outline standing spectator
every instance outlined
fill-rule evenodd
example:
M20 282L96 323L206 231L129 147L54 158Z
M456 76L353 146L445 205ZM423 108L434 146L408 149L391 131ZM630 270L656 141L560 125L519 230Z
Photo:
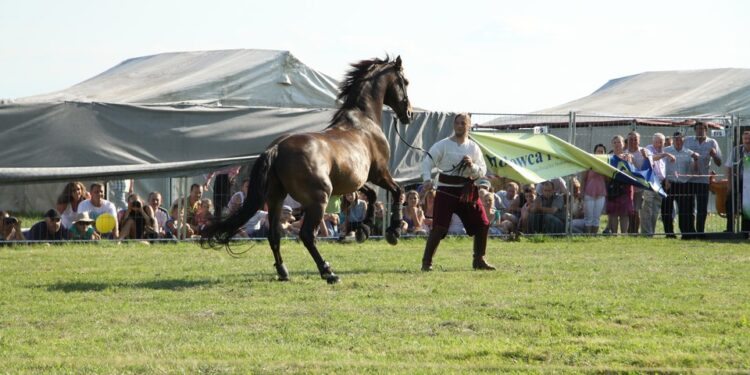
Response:
M648 236L653 236L658 218L661 216L662 206L662 198L660 194L650 189L643 190L643 200L641 216L641 234ZM652 138L652 144L645 147L652 154L652 164L653 172L656 178L662 185L666 177L666 166L665 161L674 162L675 158L673 155L664 151L665 136L661 133L655 133Z
M679 213L678 221L681 233L683 238L690 238L695 231L694 222L694 200L690 191L689 181L696 168L695 163L699 156L691 150L685 147L682 133L676 132L673 136L673 145L663 150L673 156L675 161L671 162L665 164L665 181L664 186L667 193L667 197L664 201L662 208L662 220L667 238L674 238L673 219L674 202L677 202Z
M104 213L110 213L115 220L115 226L112 231L111 238L119 238L119 227L117 222L118 214L115 205L103 198L104 196L104 186L100 183L92 183L90 186L90 192L91 198L80 203L78 210L78 212L88 212L90 217L94 220Z
M21 221L16 218L11 216L5 211L0 211L0 242L13 241L21 241L26 240L22 233L21 226Z
M59 213L56 209L49 209L44 215L44 220L37 223L32 226L29 231L29 239L33 241L60 241L69 239L70 237L68 230L61 226L61 217Z
M154 213L154 218L156 219L157 225L156 230L159 237L164 237L164 225L169 218L169 214L167 210L162 207L162 197L161 193L157 191L154 191L149 194L149 201L148 203Z
M127 200L128 196L133 193L134 186L133 179L124 179L120 180L114 180L109 182L108 184L111 201L115 206L119 210L126 209L128 205Z
M67 229L70 229L77 215L79 204L86 199L86 189L82 182L76 181L67 183L57 200L56 208L61 214L61 225Z
M634 191L633 186L622 184L613 179L607 182L607 196L605 205L608 216L608 228L610 233L616 234L618 230L618 222L621 234L628 233L629 223L629 219L634 213ZM632 155L626 152L623 145L624 141L623 136L617 135L612 140L612 153L619 158L628 162L632 162Z
M725 164L728 180L729 192L726 199L727 227L726 225L727 232L734 232L734 227L735 213L739 213L741 220L740 230L745 233L746 238L750 229L750 220L742 212L744 181L743 175L744 171L743 159L750 156L750 131L745 130L742 134L742 143L733 149L729 159L728 157Z
M214 172L209 173L206 178L203 188L204 191L207 191L212 179L214 180L213 191L213 206L215 209L215 217L220 220L222 219L222 210L229 203L230 197L231 187L240 171L241 166L230 166Z
M628 135L628 139L626 151L631 157L630 163L632 163L636 169L640 170L644 169L644 165L651 162L651 154L646 148L640 147L640 134L635 131L631 131ZM636 187L633 194L633 203L634 209L629 215L628 233L637 234L640 226L641 215L643 200L644 188Z
M699 236L703 237L705 232L705 224L707 216L707 212L709 193L709 173L711 161L717 166L722 166L721 157L721 152L718 143L715 139L706 136L708 127L706 122L701 121L697 121L694 126L695 136L685 138L684 147L698 154L699 156L696 162L696 173L690 178L689 185L690 193L694 195L696 203L696 209L697 213L695 226L696 232Z
M82 212L77 214L72 226L69 230L71 240L99 240L101 237L96 231L93 226L94 221L89 217L88 212Z
M592 170L588 170L582 173L582 182L584 198L583 206L584 212L584 233L595 234L599 232L600 221L606 199L606 182L604 176ZM598 155L602 155L606 154L606 147L602 144L597 144L594 148L594 154Z

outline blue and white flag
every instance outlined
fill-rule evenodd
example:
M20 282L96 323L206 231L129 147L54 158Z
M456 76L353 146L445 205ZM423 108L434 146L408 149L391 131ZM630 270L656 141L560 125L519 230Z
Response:
M622 183L629 184L646 189L650 189L662 196L664 199L667 195L654 172L651 164L649 160L645 159L640 169L638 169L632 164L622 159L615 155L609 155L609 164L621 172L615 175L615 180ZM638 181L638 184L633 184L632 180Z

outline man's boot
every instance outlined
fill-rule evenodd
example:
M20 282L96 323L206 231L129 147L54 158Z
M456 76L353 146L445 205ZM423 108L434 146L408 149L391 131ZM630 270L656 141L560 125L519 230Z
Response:
M474 236L473 261L472 265L475 270L486 270L491 271L496 270L496 267L486 262L484 258L486 251L487 240L488 236L489 226L481 228Z
M422 261L421 271L428 272L433 270L432 264L432 260L435 253L439 244L442 239L447 233L447 229L439 228L433 228L428 237Z

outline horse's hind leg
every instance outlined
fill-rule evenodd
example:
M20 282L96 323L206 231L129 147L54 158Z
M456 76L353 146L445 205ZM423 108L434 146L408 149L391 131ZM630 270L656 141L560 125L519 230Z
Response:
M286 193L280 186L280 184L273 184L269 190L268 205L268 212L269 228L268 239L275 261L274 265L277 272L279 281L289 281L289 274L283 262L280 251L280 243L282 231L280 220L281 210Z
M365 194L367 198L367 208L365 218L362 225L361 230L357 230L357 242L363 242L368 239L371 233L373 224L374 210L374 206L377 199L377 195L375 190L364 184L359 190Z
M337 283L340 279L333 271L330 265L322 257L315 244L315 230L318 226L323 218L323 214L327 205L327 194L321 191L321 197L305 207L305 215L303 224L300 230L299 236L304 245L314 260L319 270L321 277L326 280L329 284Z

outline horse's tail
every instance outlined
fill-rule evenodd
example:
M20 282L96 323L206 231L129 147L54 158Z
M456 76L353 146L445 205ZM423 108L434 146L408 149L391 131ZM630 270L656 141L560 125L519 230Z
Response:
M250 180L247 195L240 209L222 221L217 221L207 226L202 232L201 243L202 247L214 247L228 246L232 238L245 223L262 208L266 200L269 177L269 173L273 173L271 169L278 153L278 146L274 145L262 153L253 166L250 175Z

